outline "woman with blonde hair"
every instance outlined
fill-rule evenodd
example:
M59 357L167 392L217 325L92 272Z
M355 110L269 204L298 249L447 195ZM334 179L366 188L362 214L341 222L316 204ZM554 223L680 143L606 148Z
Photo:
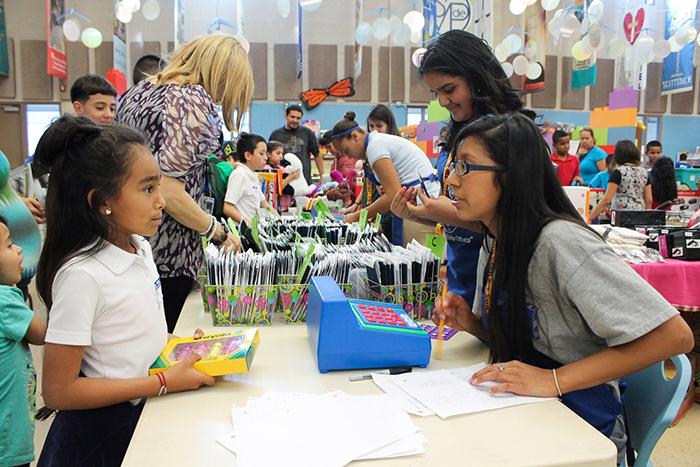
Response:
M201 208L207 174L207 157L220 149L222 141L222 124L216 105L221 105L224 123L229 130L238 129L243 115L249 107L253 92L253 80L251 66L246 52L237 39L231 36L217 34L199 37L181 46L161 72L142 81L124 96L117 113L117 122L143 131L147 136L152 151L162 171L162 191L166 204L162 222L157 232L150 240L154 257L160 276L168 331L173 332L186 298L195 280L202 261L201 236L217 246L238 248L237 240L212 215Z

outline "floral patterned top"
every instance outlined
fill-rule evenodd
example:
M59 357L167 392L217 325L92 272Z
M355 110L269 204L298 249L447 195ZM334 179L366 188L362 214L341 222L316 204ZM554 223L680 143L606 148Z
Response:
M210 97L202 86L172 84L157 86L145 80L123 95L117 111L117 122L140 130L145 133L150 143L150 148L159 165L163 175L178 179L185 184L185 191L199 204L203 194L207 171L207 159L209 155L218 151L222 141L222 122ZM165 212L157 233L149 239L160 275L164 278L184 276L196 279L202 260L201 240L198 232L183 226Z
M623 165L614 171L610 178L609 183L613 183L618 185L618 189L612 200L611 210L645 210L645 199L644 194L646 185L649 184L646 169L640 166L631 166Z

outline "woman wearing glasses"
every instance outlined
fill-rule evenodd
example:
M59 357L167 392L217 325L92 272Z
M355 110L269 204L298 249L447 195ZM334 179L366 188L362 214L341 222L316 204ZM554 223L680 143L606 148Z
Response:
M391 209L394 214L403 218L432 225L436 223L443 225L447 243L447 267L448 293L445 299L445 306L457 306L464 302L471 305L474 295L477 262L482 240L482 226L473 222L466 222L459 219L449 198L445 181L449 174L448 157L453 148L456 135L461 127L479 116L520 110L522 106L519 95L512 88L498 61L486 43L475 35L462 31L454 30L442 34L437 41L431 44L423 56L418 72L424 83L438 99L440 105L448 109L451 115L446 141L437 163L437 172L442 188L440 198L432 199L414 188L402 189L393 199ZM422 204L416 202L417 196Z
M531 396L560 397L562 402L615 443L619 453L624 452L625 436L618 378L693 348L692 332L675 309L656 291L633 272L581 218L567 198L553 169L546 145L536 125L520 114L483 117L464 127L456 137L453 167L447 181L459 219L481 223L485 229L485 248L481 251L474 307L444 308L435 318L456 329L467 331L488 344L493 364L475 373L470 382L476 385L492 381L491 393L508 392Z
M336 149L360 160L366 160L372 168L368 175L375 178L372 183L382 185L383 193L367 207L368 218L372 219L378 214L384 215L390 212L391 201L403 186L414 186L422 183L430 196L436 196L440 190L439 183L428 157L413 143L399 136L377 132L367 133L355 120L355 112L347 112L342 120L336 123L331 132L331 140ZM413 239L423 241L426 233L432 230L416 222L409 221L398 223L394 222L392 226L392 244L405 245ZM360 212L355 212L346 216L345 221L349 223L359 221Z

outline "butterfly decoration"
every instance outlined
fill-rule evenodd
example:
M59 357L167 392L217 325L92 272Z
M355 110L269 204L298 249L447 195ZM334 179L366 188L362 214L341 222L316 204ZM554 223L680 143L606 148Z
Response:
M348 97L355 94L353 78L349 77L336 82L327 88L316 88L303 92L298 96L307 110L311 110L323 102L328 96L339 97Z

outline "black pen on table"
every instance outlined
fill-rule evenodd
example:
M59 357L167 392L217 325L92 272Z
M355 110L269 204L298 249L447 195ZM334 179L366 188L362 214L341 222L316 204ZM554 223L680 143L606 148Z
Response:
M389 375L395 375L407 373L412 372L412 367L397 367L373 372L374 374ZM354 375L349 377L349 381L353 382L357 381L361 381L365 380L372 379L372 373L369 373L361 375Z

